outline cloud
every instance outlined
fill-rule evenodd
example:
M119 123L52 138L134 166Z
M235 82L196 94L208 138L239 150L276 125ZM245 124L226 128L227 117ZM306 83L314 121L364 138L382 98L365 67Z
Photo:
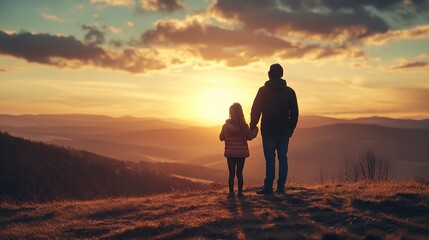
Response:
M6 72L7 70L5 68L1 67L0 68L0 72Z
M163 64L159 52L172 52L186 56L186 61L197 59L224 63L228 66L241 66L271 58L307 60L317 60L337 58L350 60L352 65L356 59L364 60L368 57L364 49L365 45L381 45L400 39L420 39L429 37L429 25L423 25L408 29L395 30L389 25L391 14L400 13L402 8L417 14L428 7L428 1L420 0L382 0L378 1L360 0L214 0L206 10L181 20L164 19L156 21L153 28L142 33L140 39L110 39L111 33L118 34L122 29L107 26L91 25L80 25L85 32L83 41L74 38L42 34L18 33L3 33L2 37L15 38L22 37L28 41L28 46L32 44L47 50L33 55L31 50L27 53L17 50L11 53L11 49L2 46L2 53L24 58L30 61L58 66L79 67L85 64L106 68L119 69L131 72L146 72L146 70L162 68L169 64L179 64L185 62L178 59L172 60L171 53ZM89 0L98 6L115 6L135 8L139 11L159 11L172 12L184 9L184 0ZM76 50L78 57L51 44L52 50L43 46L42 37L50 41L71 44L82 49ZM131 64L121 60L125 57L130 57ZM126 26L133 29L134 23L129 21ZM402 69L416 67L404 65ZM402 68L398 65L395 70Z
M81 25L82 30L86 31L86 33L84 36L84 43L86 44L93 45L97 45L104 44L106 41L106 32L109 32L114 34L118 34L122 32L122 29L110 26L104 26L100 27L96 25L88 25L82 24L84 25ZM117 42L115 41L110 41L113 42Z
M393 11L391 10L401 11L401 8L412 8L415 10L423 10L429 8L429 3L425 0L380 0L376 1L372 0L347 0L349 1L341 0L321 0L319 4L332 10L351 9L356 9L364 7L368 7L370 6L375 8L381 11ZM318 2L314 0L312 1L308 1L313 3ZM306 1L302 1L303 3L308 2ZM286 2L285 0L282 1Z
M227 29L212 25L202 23L197 20L191 18L184 21L172 20L161 20L156 22L154 30L149 30L142 34L141 39L143 45L148 46L159 46L170 47L185 50L192 54L205 60L214 61L224 61L229 66L239 66L258 61L262 58L266 58L276 56L286 59L304 58L319 59L342 55L346 55L349 57L361 57L365 54L359 51L345 46L336 47L313 44L305 45L301 43L288 41L284 39L262 32L255 32L244 29Z
M86 45L72 37L57 36L46 34L35 34L24 32L14 34L10 34L0 31L0 38L2 43L0 46L1 53L23 58L31 62L36 62L49 64L53 64L51 61L51 57L60 57L60 58L77 60L84 62L97 58L102 55L104 51L100 48L93 46Z
M359 40L373 35L387 32L390 28L386 14L381 14L382 12L391 13L400 12L404 9L415 12L419 12L423 9L429 9L428 1L420 0L382 0L378 1L362 0L308 0L304 1L298 0L268 0L264 1L252 0L218 0L210 7L209 11L213 16L220 20L234 23L244 28L254 30L264 30L274 34L286 36L295 35L307 38L312 38L349 41L350 40Z
M124 45L123 41L119 40L111 40L110 43L111 45L117 48L121 48L123 45L124 47Z
M87 32L84 37L84 42L87 44L95 45L102 44L105 42L105 32L104 32L100 30L95 26L92 26L83 24L81 27L83 30L87 31Z
M141 0L142 6L145 9L149 11L163 11L172 12L185 9L184 8L183 3L181 0Z
M389 31L385 33L379 34L372 36L365 40L365 43L371 45L383 45L393 41L401 40L420 39L428 39L429 37L429 25L421 25L410 29L394 30Z
M53 21L61 23L62 23L67 21L57 16L49 14L42 14L42 17L47 20Z
M110 32L114 34L118 34L122 32L122 29L111 26L106 26L105 29Z
M422 68L427 66L428 64L428 62L426 61L404 61L397 65L390 68L393 70L400 70L409 69Z
M345 37L348 39L356 38L360 38L388 30L388 24L381 18L372 14L364 8L357 8L349 11L325 10L326 11L317 10L317 7L322 7L318 1L303 1L307 4L296 1L283 1L280 3L274 0L263 1L249 0L251 1L235 0L219 0L211 6L210 11L214 16L222 20L237 22L245 28L253 30L262 29L272 33L301 35L305 37L328 37L332 39L336 38Z
M109 6L130 6L134 4L135 0L90 0L90 3L97 4L103 4Z
M145 73L152 70L161 69L165 68L167 64L162 60L157 51L146 49L127 49L120 51L110 51L100 47L95 44L86 44L72 37L58 36L46 34L34 34L27 32L9 34L0 30L0 54L8 55L24 59L28 61L60 67L77 68L85 66L94 66L107 69L120 70L135 73Z
M172 12L185 9L184 8L183 0L90 0L90 3L97 4L102 4L107 6L128 7L134 6L138 12L151 11L161 11Z

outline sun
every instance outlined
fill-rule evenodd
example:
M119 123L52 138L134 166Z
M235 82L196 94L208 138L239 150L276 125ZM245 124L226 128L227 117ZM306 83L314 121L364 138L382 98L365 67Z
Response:
M204 121L208 124L222 124L229 116L229 107L235 102L239 102L240 98L240 92L227 88L212 88L210 89L205 89L201 91L198 97L195 111L198 116L198 118Z

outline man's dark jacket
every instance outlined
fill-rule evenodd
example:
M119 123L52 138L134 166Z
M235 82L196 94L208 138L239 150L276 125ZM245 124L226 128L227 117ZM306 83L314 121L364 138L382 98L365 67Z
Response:
M265 85L260 88L255 98L251 111L251 118L250 127L251 129L255 128L259 121L261 115L262 113L261 126L261 136L292 136L297 124L299 112L296 95L293 89L287 86L286 81L282 79L271 79L266 82Z

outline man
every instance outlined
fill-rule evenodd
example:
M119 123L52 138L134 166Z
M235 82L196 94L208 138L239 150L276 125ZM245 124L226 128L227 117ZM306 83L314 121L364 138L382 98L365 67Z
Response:
M293 89L287 86L286 81L282 79L283 73L283 69L281 65L278 63L271 65L268 73L269 79L259 90L254 100L251 112L251 116L250 129L254 129L258 123L262 113L261 126L261 133L262 137L264 154L266 163L266 175L263 188L256 193L261 194L273 194L273 183L275 176L275 154L277 149L277 153L279 164L279 174L277 184L276 194L283 194L285 191L285 183L287 178L288 166L288 161L287 156L289 140L293 133L296 127L299 113L296 95Z

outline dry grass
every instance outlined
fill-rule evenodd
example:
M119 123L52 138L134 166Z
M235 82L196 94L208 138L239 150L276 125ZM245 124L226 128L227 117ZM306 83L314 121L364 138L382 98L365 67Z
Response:
M2 203L0 207L0 239L48 239L91 238L114 239L322 239L362 239L366 237L396 239L427 239L429 235L429 184L414 182L359 183L318 185L310 186L294 184L288 187L287 195L266 197L256 195L253 188L247 190L245 199L227 198L225 190L215 190L207 192L182 192L135 198L121 198L90 201L68 201L39 204L20 204Z

